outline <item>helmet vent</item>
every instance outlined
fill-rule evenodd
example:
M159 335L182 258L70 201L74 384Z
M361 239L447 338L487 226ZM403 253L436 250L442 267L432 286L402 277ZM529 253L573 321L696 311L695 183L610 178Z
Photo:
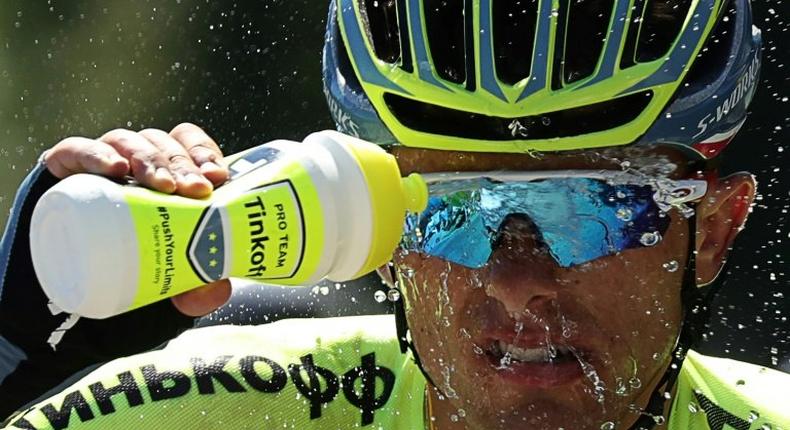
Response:
M384 101L399 122L406 127L419 131L433 134L473 139L496 141L547 139L576 136L615 128L626 124L637 118L652 100L653 92L648 90L595 104L531 116L512 118L496 117L452 109L426 103L389 93L384 93Z
M404 53L401 59L401 69L412 74L413 70L413 66L411 50L411 44L409 32L405 31L400 34L401 51ZM397 6L396 6L398 17L398 24L405 26L408 21L407 14L406 0L397 0Z
M636 62L647 62L656 60L666 55L679 35L691 7L692 0L648 0L639 36L636 53Z
M345 83L348 87L354 91L362 91L362 88L349 57L343 37L339 33L329 37L333 37L337 45L337 67L340 75L344 77ZM336 23L336 28L339 28L339 24Z
M395 2L395 0L365 0L361 4L360 12L365 24L369 38L372 42L375 54L380 59L389 63L395 63L401 58L401 45L398 27L398 17Z
M456 83L463 83L466 79L464 0L423 0L426 32L430 53L436 73L443 79Z
M598 65L606 40L608 36L614 8L614 0L571 0L561 2L559 17L566 16L563 9L567 8L567 20L561 67L561 76L565 84L573 83L592 75Z
M731 51L733 47L736 28L735 24L738 19L738 11L734 1L730 3L726 11L716 25L702 48L685 79L685 85L700 88L710 84L726 69L726 63L731 60Z
M492 0L493 51L495 59L495 67L498 78L504 83L512 85L528 77L531 72L531 65L535 40L535 32L537 20L538 6L538 0Z
M630 20L628 25L626 39L621 58L620 68L623 69L636 65L636 46L639 33L640 23L642 22L645 10L646 0L635 0L631 12Z

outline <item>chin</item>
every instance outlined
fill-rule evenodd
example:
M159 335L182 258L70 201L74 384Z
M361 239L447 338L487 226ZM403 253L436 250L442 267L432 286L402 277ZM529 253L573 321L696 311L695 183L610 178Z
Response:
M491 409L467 411L466 424L468 429L483 430L513 430L518 429L541 430L555 430L559 429L572 430L599 430L604 423L611 420L605 416L602 409L591 413L583 413L578 409L572 408L568 405L544 399L531 402L520 407L497 409L495 404L490 404Z
M468 429L494 429L498 430L531 429L599 430L605 422L621 423L630 413L627 406L634 401L633 393L622 397L613 393L607 376L601 375L606 381L607 389L602 398L596 397L592 392L592 386L587 379L549 388L518 384L510 384L493 375L478 372L475 377L462 382L461 375L456 374L457 399L449 399L455 410L463 409L466 415L464 419ZM464 383L471 380L475 383Z

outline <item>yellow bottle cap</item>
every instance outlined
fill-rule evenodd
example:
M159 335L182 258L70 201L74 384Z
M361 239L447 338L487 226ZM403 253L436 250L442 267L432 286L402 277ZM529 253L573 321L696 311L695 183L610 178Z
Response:
M428 189L426 183L420 175L416 173L413 173L402 179L402 187L404 191L406 199L406 210L412 213L420 213L427 207L428 197Z
M387 263L401 239L406 212L420 213L427 207L428 195L427 185L419 174L414 173L405 178L401 178L401 174L395 158L377 145L354 139L344 139L344 143L357 160L367 183L373 217L373 232L368 257L362 268L354 277L361 276Z

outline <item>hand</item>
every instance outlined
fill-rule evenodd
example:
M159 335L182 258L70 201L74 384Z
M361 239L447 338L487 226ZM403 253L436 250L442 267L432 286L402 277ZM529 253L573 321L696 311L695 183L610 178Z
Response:
M228 180L229 172L218 145L198 126L184 122L168 132L156 129L147 129L137 132L124 129L115 129L96 139L80 137L69 137L59 142L45 153L43 160L50 172L61 179L76 173L90 173L118 179L128 175L133 177L143 186L162 192L197 198L208 196L215 187Z
M59 142L44 154L43 160L48 170L56 177L62 179L77 173L89 173L117 179L132 176L141 185L160 192L177 194L185 197L198 198L205 197L229 178L229 171L218 146L198 125L183 123L172 129L169 133L159 129L147 129L137 132L124 129L115 129L96 139L80 137L69 137ZM175 307L185 315L198 316L209 313L224 304L230 296L231 288L228 280L221 280L171 298Z

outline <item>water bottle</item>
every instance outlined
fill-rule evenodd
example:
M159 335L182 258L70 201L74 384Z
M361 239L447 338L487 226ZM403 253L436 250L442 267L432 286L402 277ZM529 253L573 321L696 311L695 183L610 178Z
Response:
M96 175L76 174L61 181L43 195L33 211L30 233L32 261L43 290L55 305L68 312L91 318L107 318L218 280L235 277L281 285L309 285L325 278L338 282L354 279L387 262L400 239L406 212L421 212L427 204L427 186L417 173L402 178L394 158L378 146L332 131L310 134L303 142L279 140L227 157L231 174L229 181L201 200L155 192L129 183L121 184Z

